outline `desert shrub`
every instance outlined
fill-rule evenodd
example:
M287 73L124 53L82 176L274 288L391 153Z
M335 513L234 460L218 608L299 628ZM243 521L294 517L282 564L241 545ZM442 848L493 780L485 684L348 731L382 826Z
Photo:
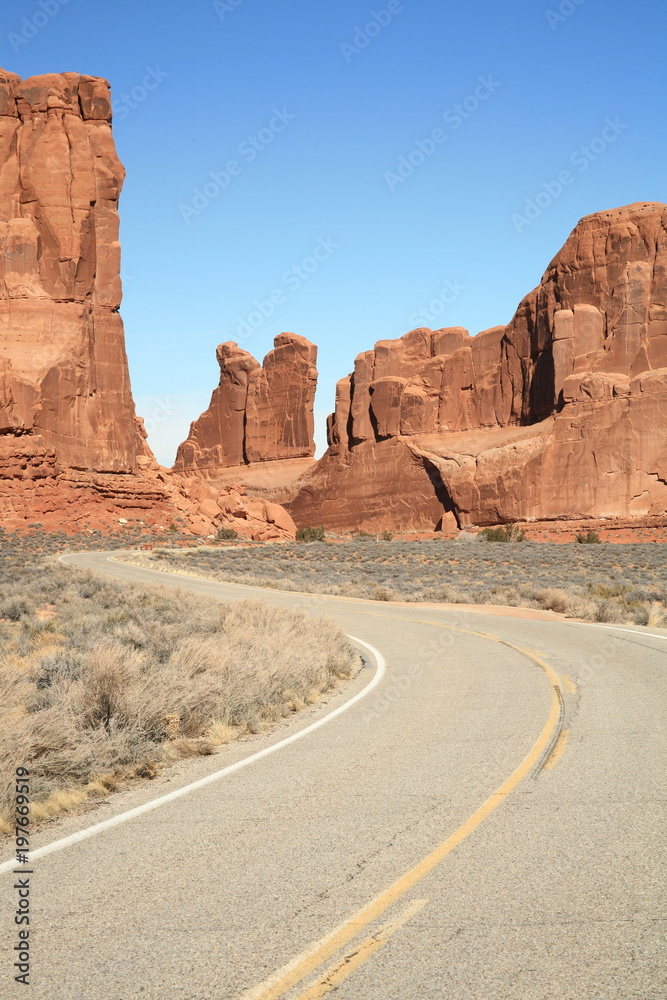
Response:
M49 688L61 681L70 682L78 678L84 669L85 659L79 652L70 648L64 648L48 653L41 657L35 681L38 690Z
M30 615L34 609L34 605L28 598L21 596L9 597L0 604L0 618L4 618L10 621L16 622L20 621L23 617Z
M325 532L323 526L314 527L310 526L306 526L297 530L296 537L296 541L308 543L313 542L321 542L325 540Z
M170 593L146 586L124 586L103 578L96 589L88 575L67 567L36 565L33 576L34 590L52 605L52 617L43 623L31 615L2 623L4 638L0 659L0 811L10 805L13 772L18 760L30 768L33 782L34 819L55 814L105 791L109 783L130 776L153 776L162 764L179 756L210 753L216 738L260 729L264 721L277 718L306 704L352 671L357 656L341 629L332 621L254 601L226 605L183 592ZM0 587L0 603L15 586L18 573L27 589L31 576L19 568Z
M640 605L636 610L634 614L634 623L645 626L654 627L667 627L667 614L663 606L657 602L655 603Z
M535 599L540 606L547 610L551 610L561 614L567 614L570 610L572 606L572 598L566 591L556 588L545 588L534 593Z
M392 541L394 537L393 533L385 530L386 531L381 532L380 536L380 540L385 541Z
M480 540L484 540L490 542L516 543L525 541L526 537L525 530L518 528L514 523L508 523L505 527L489 528L483 529L477 536Z
M471 598L470 594L450 585L447 584L435 587L429 587L422 590L413 595L412 600L438 603L474 603Z
M352 533L352 538L356 540L366 540L373 539L375 536L371 533L369 533L362 529L358 529Z
M624 596L628 588L622 584L593 583L589 582L588 588L592 595L603 599L608 600Z
M575 538L575 542L579 544L598 544L602 542L599 535L595 530L590 530L587 532L578 532Z
M218 540L229 541L234 540L239 538L238 532L234 529L230 528L221 527L218 531L216 536Z
M619 607L615 601L606 599L600 599L595 602L596 607L595 616L595 621L603 623L612 623L627 620L624 615L623 618L619 613Z
M374 588L373 593L373 599L377 601L395 601L399 598L394 590L386 586L379 585Z

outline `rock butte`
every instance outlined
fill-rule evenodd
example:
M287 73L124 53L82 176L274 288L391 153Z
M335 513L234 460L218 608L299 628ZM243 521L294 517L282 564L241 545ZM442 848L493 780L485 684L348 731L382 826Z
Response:
M107 80L73 73L49 74L23 79L0 69L0 256L2 267L0 290L0 522L11 529L37 520L50 528L118 526L120 516L166 526L176 519L194 533L207 534L220 526L234 526L241 534L261 539L294 537L291 517L279 505L248 496L230 483L220 490L192 475L174 475L154 462L132 399L119 307L121 298L118 200L125 175L112 137L110 88Z
M265 358L262 366L247 352L231 342L219 345L217 350L220 378L219 386L214 390L209 407L191 426L188 438L179 448L174 468L177 473L199 475L222 485L234 481L242 481L249 486L257 486L266 495L278 495L283 484L290 484L312 465L315 451L313 407L317 380L317 347L304 338L288 332L275 337L274 348Z
M298 492L288 507L297 524L322 524L329 528L416 529L451 528L507 522L599 521L647 526L667 521L667 206L657 203L638 203L583 218L547 269L539 286L524 298L511 322L471 337L464 328L416 329L397 340L381 341L357 357L353 374L338 383L335 413L328 419L328 453L300 481Z

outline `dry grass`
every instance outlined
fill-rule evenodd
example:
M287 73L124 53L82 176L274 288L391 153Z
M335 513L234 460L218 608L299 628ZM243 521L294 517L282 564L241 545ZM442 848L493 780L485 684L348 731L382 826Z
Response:
M342 632L334 622L248 600L226 605L182 592L168 593L152 587L126 586L56 564L26 560L5 569L0 588L0 810L7 818L15 767L24 765L31 770L33 820L37 821L80 807L86 800L106 795L127 777L152 778L163 764L178 758L206 754L244 733L253 732L311 703L352 671L358 657Z
M387 601L429 602L506 605L545 609L584 620L667 627L667 549L661 544L589 545L524 542L519 545L492 545L466 534L457 539L407 542L357 538L351 541L292 545L201 547L191 550L156 549L151 555L140 554L127 560L141 565L250 586Z

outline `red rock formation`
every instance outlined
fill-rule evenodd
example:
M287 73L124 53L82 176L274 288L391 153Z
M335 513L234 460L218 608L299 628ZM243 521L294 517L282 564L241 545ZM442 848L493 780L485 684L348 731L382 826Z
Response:
M221 344L217 349L217 358L220 368L220 383L213 393L209 407L191 426L188 439L179 447L174 470L182 474L198 474L213 478L226 468L258 463L300 459L314 456L313 423L313 405L317 380L316 347L304 338L290 333L284 333L274 339L274 349L265 357L263 367L248 353L233 342Z
M299 524L320 523L340 529L362 526L412 528L434 527L440 516L463 525L515 520L665 517L667 502L667 205L640 203L583 218L549 266L539 286L523 300L510 324L470 337L464 329L416 330L395 341L383 341L357 358L354 373L338 385L336 411L329 421L329 449L289 508Z
M23 80L4 71L0 76L0 253L3 262L0 292L0 362L2 369L3 430L37 435L65 467L108 472L137 472L136 457L148 454L135 417L125 353L122 322L118 311L121 299L118 200L124 176L112 138L109 84L103 80L75 74L50 74Z
M103 79L71 73L41 75L25 80L0 69L0 427L0 521L11 528L36 519L49 526L118 524L119 514L166 525L179 516L197 533L207 533L219 526L237 522L241 533L258 537L293 537L294 524L281 508L275 510L230 487L226 494L201 497L194 482L170 476L158 467L146 443L142 424L135 416L119 309L121 295L118 202L124 174L112 137L110 87Z

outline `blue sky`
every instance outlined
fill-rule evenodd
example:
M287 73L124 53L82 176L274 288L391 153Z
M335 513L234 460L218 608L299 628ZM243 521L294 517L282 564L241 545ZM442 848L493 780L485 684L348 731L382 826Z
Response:
M125 326L134 394L159 460L170 465L191 421L205 408L218 378L215 345L234 339L261 360L280 331L301 333L319 346L318 443L323 450L325 416L333 407L335 381L350 372L356 354L416 326L465 325L472 333L508 321L582 215L635 201L667 201L664 43L667 13L655 0L638 0L632 5L611 0L468 0L454 4L435 0L291 0L170 0L14 0L4 8L0 64L24 76L73 70L109 78L115 95L115 140L128 173L121 204Z

